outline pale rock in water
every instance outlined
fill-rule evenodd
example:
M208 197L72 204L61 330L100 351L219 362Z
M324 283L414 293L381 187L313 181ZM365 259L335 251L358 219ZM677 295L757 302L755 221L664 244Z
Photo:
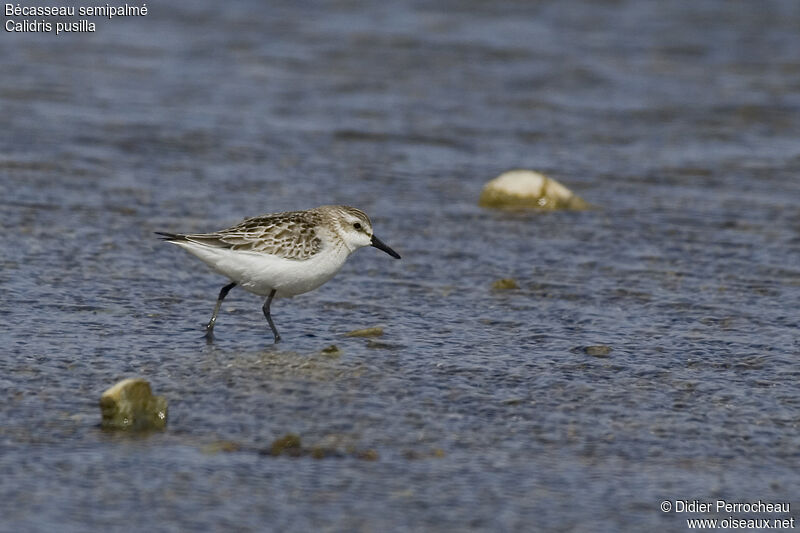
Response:
M106 429L140 430L163 429L167 422L167 402L164 397L153 396L148 382L140 378L130 378L118 382L103 393L100 400L102 419L101 426Z
M562 209L575 210L587 209L590 205L559 182L538 172L527 170L519 169L505 172L487 183L484 187L479 200L479 206L494 208L532 208L550 210Z

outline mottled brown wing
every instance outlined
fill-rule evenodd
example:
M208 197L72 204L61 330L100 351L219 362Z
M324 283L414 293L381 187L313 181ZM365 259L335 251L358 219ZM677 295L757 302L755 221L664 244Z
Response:
M247 219L233 227L213 233L185 235L181 236L187 240L208 246L226 248L234 250L249 251L269 254L288 259L303 260L315 255L322 248L322 242L317 233L316 228L321 222L321 218L317 213L307 212L291 212L260 216Z

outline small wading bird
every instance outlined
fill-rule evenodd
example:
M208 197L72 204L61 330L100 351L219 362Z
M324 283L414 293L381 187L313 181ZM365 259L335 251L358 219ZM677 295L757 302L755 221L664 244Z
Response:
M213 339L213 329L223 300L231 289L238 285L250 292L267 297L262 309L277 343L281 338L271 316L270 305L275 297L290 297L314 290L333 277L341 268L350 254L365 246L373 246L400 260L400 255L374 236L371 221L363 211L349 206L323 206L307 210L264 215L247 219L232 227L212 233L196 234L180 234L157 232L166 241L180 246L204 262L215 271L232 280L221 289L211 318L206 327L205 337L210 343Z

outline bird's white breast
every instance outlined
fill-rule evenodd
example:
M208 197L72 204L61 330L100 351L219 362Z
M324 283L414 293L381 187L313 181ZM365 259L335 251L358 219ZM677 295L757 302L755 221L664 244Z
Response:
M217 272L226 276L246 290L266 297L274 288L277 292L275 297L289 297L301 294L317 288L333 277L341 268L351 252L346 246L331 245L306 260L294 260L263 253L206 246L188 241L175 243L200 259Z

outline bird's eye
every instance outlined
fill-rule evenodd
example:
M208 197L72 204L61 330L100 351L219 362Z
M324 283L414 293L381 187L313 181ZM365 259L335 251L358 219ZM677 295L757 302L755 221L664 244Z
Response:
M353 224L354 229L359 230L363 229L362 228L362 225L358 222L357 222Z

